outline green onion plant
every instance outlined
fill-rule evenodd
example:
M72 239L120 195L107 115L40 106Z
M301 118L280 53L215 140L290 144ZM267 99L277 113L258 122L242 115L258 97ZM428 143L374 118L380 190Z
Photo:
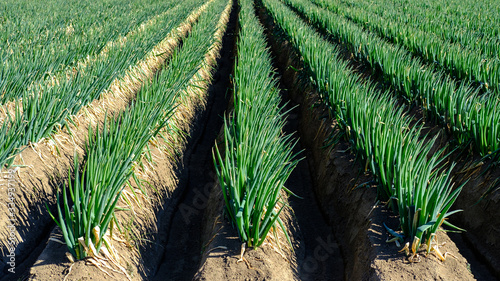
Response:
M234 81L234 112L225 120L223 153L217 145L214 154L214 159L226 207L226 213L238 231L240 239L250 247L260 247L271 229L276 229L279 225L286 231L279 216L285 205L281 198L285 183L297 162L292 152L294 144L290 135L284 135L285 115L273 70L262 27L255 16L254 8L250 0L242 0L239 21L241 27L238 40L238 53Z

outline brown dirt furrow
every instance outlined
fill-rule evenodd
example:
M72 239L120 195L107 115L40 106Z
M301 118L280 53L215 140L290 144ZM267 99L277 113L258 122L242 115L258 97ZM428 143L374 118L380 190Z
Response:
M54 224L47 212L44 205L54 206L56 190L60 184L67 180L68 171L76 153L82 155L89 127L103 124L105 111L111 116L125 109L140 88L143 82L152 78L174 49L189 32L193 24L201 13L202 9L197 9L184 22L160 43L137 65L126 74L123 79L115 80L110 88L100 98L81 110L79 114L71 118L77 125L70 125L68 130L61 130L50 139L43 140L26 148L16 159L15 164L22 166L16 169L16 174L12 181L15 185L13 201L16 208L11 217L3 216L0 221L0 238L4 258L11 252L10 241L14 241L15 264L16 272L23 272L34 262L37 256L41 251L46 240L48 233ZM0 208L0 212L10 214L7 203L10 199L4 196ZM5 276L10 265L6 264L9 260L5 258L0 264L3 270L1 276ZM2 189L7 195L7 190L2 185ZM13 217L15 221L9 220ZM13 277L8 275L8 279Z
M477 156L473 159L461 159L454 172L456 177L455 184L457 186L467 181L463 188L454 205L456 209L461 209L464 211L450 217L450 222L466 230L466 232L459 234L452 233L450 236L453 240L464 241L464 246L468 246L467 257L471 259L475 258L479 261L477 267L481 266L485 268L481 280L489 280L500 279L500 216L498 216L498 207L500 203L500 170L497 166L487 170L487 167L492 162L488 161L481 162ZM482 198L482 195L486 193L490 188L494 188L494 184L497 184L495 190ZM474 168L479 163L484 163ZM488 274L487 268L492 273ZM474 263L472 269L474 270Z
M194 280L343 280L343 261L335 238L320 211L312 191L312 181L308 166L306 161L301 161L292 173L286 184L287 188L300 197L290 196L283 194L287 201L286 205L292 207L285 209L281 216L291 240L293 252L281 233L277 242L271 234L265 244L257 249L246 249L244 256L246 261L240 261L241 250L242 244L235 229L224 215L224 204L219 184L212 166L203 169L205 174L211 175L211 184L191 198L191 206L200 206L200 200L204 203L204 219L202 245L203 256L201 266L195 276ZM298 110L289 99L286 89L280 85L284 110L288 112L287 123L284 130L287 135L296 133L298 126ZM220 132L218 140L219 148L223 147L223 132ZM232 114L232 104L228 105L227 116ZM301 149L299 144L294 148L294 153L299 153Z
M213 169L212 148L223 121L222 116L227 107L229 98L227 91L231 83L230 78L233 70L235 49L237 4L233 2L233 7L230 15L226 33L223 37L221 51L213 81L208 90L208 100L206 110L198 116L196 126L191 136L183 162L184 180L180 182L178 188L183 190L181 199L170 213L170 218L161 220L164 224L169 223L165 232L164 252L160 263L151 280L191 280L198 269L201 258L200 249L202 249L202 229L205 211L208 205L208 197L216 179ZM213 219L206 217L207 221Z

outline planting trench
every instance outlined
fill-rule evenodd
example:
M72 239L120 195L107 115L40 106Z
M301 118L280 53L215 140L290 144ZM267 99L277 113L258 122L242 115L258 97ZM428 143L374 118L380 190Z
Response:
M373 187L353 189L357 185L372 180L371 175L364 173L348 151L348 144L342 141L332 148L323 148L324 142L334 128L335 121L327 118L326 110L318 105L317 95L307 81L300 61L288 42L276 38L283 37L263 8L257 10L261 21L267 30L267 35L279 74L283 100L290 103L286 134L295 132L300 141L295 152L305 149L298 156L307 158L300 162L285 185L302 199L290 195L287 199L292 208L283 213L283 219L291 236L293 251L288 247L286 242L270 240L257 250L247 249L245 253L246 262L239 262L241 245L236 232L223 213L223 201L213 166L212 149L222 125L222 119L231 95L230 75L233 70L237 32L237 3L234 3L227 29L224 36L218 66L208 92L206 107L195 110L189 126L190 136L177 166L172 165L169 158L158 163L152 183L156 188L165 192L165 196L157 200L152 208L158 220L144 223L143 231L155 233L147 237L153 240L139 242L141 264L127 264L126 269L135 279L168 280L319 280L399 280L411 278L422 280L442 279L459 280L495 280L488 269L476 265L474 250L461 241L460 248L445 234L439 236L439 242L447 242L443 249L452 253L457 258L449 257L443 264L431 256L416 264L409 264L394 244L385 243L387 235L381 223L397 228L398 221L381 206L374 206L376 193ZM51 240L46 248L44 238L31 226L26 226L26 232L35 231L31 236L41 244L28 260L39 259L31 270L31 280L61 280L67 275L69 280L86 280L107 277L95 267L80 263L70 264L64 255L67 247ZM124 244L118 250L122 255L130 252ZM466 259L461 256L462 248L470 252ZM44 233L48 233L54 224L48 224ZM59 183L55 180L50 184L55 187ZM62 169L58 172L64 175L67 170ZM52 237L58 237L55 231Z

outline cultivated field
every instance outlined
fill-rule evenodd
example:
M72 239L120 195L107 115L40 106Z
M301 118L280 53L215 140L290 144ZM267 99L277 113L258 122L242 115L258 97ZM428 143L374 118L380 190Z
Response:
M495 280L500 277L500 219L496 213L500 202L500 42L500 2L489 0L417 0L253 0L147 0L61 1L6 0L0 3L0 202L1 280L475 280Z

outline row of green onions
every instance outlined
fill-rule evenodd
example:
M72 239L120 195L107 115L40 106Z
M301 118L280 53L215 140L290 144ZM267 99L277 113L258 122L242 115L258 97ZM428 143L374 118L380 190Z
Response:
M352 72L340 53L339 49L328 42L289 8L278 0L263 0L264 5L286 37L300 54L322 99L339 122L339 126L344 132L357 156L370 167L377 181L378 199L389 203L399 216L400 224L403 234L392 231L399 239L408 238L416 251L423 241L427 241L430 246L435 233L442 224L450 224L444 219L455 212L450 210L462 187L452 189L449 176L450 170L443 171L442 165L444 160L443 150L431 153L436 137L429 141L421 138L421 125L411 125L412 119L404 114L404 108L396 108L397 101L387 92L380 92L373 84L360 82L360 77Z
M0 23L4 29L0 33L0 45L2 48L11 44L19 44L23 47L27 47L31 44L42 45L54 38L61 38L68 39L73 36L80 36L88 32L94 33L99 31L93 29L103 28L102 24L109 25L115 25L111 22L103 23L104 18L114 15L116 19L122 21L121 16L125 14L128 9L134 9L137 3L131 2L128 3L122 0L106 0L94 3L87 0L77 2L73 1L51 0L44 3L34 2L27 0L5 0L0 3L0 8L2 12L2 18ZM67 32L67 27L74 29L71 33ZM148 10L148 5L144 10ZM133 22L135 18L129 20ZM123 7L114 7L120 5Z
M489 89L498 94L500 89L500 60L498 56L498 51L495 56L484 55L481 50L474 47L450 42L441 38L435 34L420 30L419 28L412 27L400 22L395 22L367 12L363 9L347 8L330 0L315 0L314 2L340 15L344 16L368 30L376 32L379 36L392 42L403 46L410 52L423 58L428 62L441 65L443 69L458 79L463 79L480 84L484 84L486 89Z
M75 156L74 173L74 180L64 187L62 196L58 195L57 215L53 217L63 232L64 239L71 254L77 259L98 254L103 245L109 248L109 240L105 239L111 220L116 220L114 212L126 183L133 178L134 169L147 155L149 142L164 130L161 134L177 135L182 134L171 120L177 106L190 95L187 90L192 79L201 79L194 76L203 65L202 63L215 40L213 36L216 30L218 18L228 3L223 0L214 0L200 16L199 20L192 30L188 38L184 40L182 48L175 50L169 63L150 83L146 82L142 87L130 107L114 118L108 118L102 128L90 129L82 166ZM165 140L170 138L163 136ZM142 185L136 181L139 187Z
M41 84L37 85L24 95L16 110L15 116L3 122L9 129L4 137L8 142L15 141L14 147L1 147L0 155L7 154L10 160L19 152L19 147L40 141L41 139L49 137L60 128L71 122L71 116L76 114L84 107L100 97L104 90L108 89L111 84L115 79L123 77L129 69L146 56L152 48L164 39L169 33L176 32L175 28L183 21L192 10L201 5L202 0L187 0L166 12L158 20L156 24L148 26L144 29L128 37L125 44L115 44L109 48L107 54L87 65L74 76L63 80L58 85L47 85ZM6 162L0 162L0 167L4 166ZM22 106L22 111L18 109Z
M240 28L237 51L238 55L234 75L234 111L225 120L223 149L217 145L214 154L214 160L225 203L227 215L238 231L240 239L250 247L258 247L262 245L271 229L276 230L279 224L284 229L279 215L285 206L281 194L287 179L297 163L292 151L294 145L290 135L284 135L285 116L284 107L281 103L280 94L273 70L262 27L257 20L251 0L240 0L241 8L239 18Z
M139 28L140 24L152 17L165 11L176 5L176 1L157 1L151 2L114 0L102 1L76 1L72 2L53 0L40 4L36 3L0 3L8 11L0 16L4 19L1 30L6 32L0 42L0 59L2 63L0 74L0 105L18 99L35 84L46 83L50 84L52 79L64 70L74 68L78 62L101 52L107 42L115 40L120 36L124 36L132 30ZM40 9L36 11L29 9L32 5ZM33 13L26 15L29 11Z
M472 143L475 149L483 156L498 156L500 152L500 96L492 95L480 95L469 86L466 82L458 84L451 78L424 65L419 59L414 57L400 46L395 46L379 38L373 34L365 32L360 27L343 17L321 8L308 1L302 0L283 0L292 6L317 26L325 30L336 39L350 47L355 56L369 64L375 69L380 69L386 83L404 95L409 103L419 102L425 110L452 133L459 145L465 145Z
M498 12L500 8L500 3L495 0L482 0L479 2L475 0L456 0L443 2L439 0L427 1L416 1L398 0L392 1L390 5L383 1L362 1L342 0L345 6L361 9L368 13L376 14L384 18L422 30L426 32L433 33L443 39L476 49L481 53L492 58L498 57L500 50L500 29L497 23L500 19Z

